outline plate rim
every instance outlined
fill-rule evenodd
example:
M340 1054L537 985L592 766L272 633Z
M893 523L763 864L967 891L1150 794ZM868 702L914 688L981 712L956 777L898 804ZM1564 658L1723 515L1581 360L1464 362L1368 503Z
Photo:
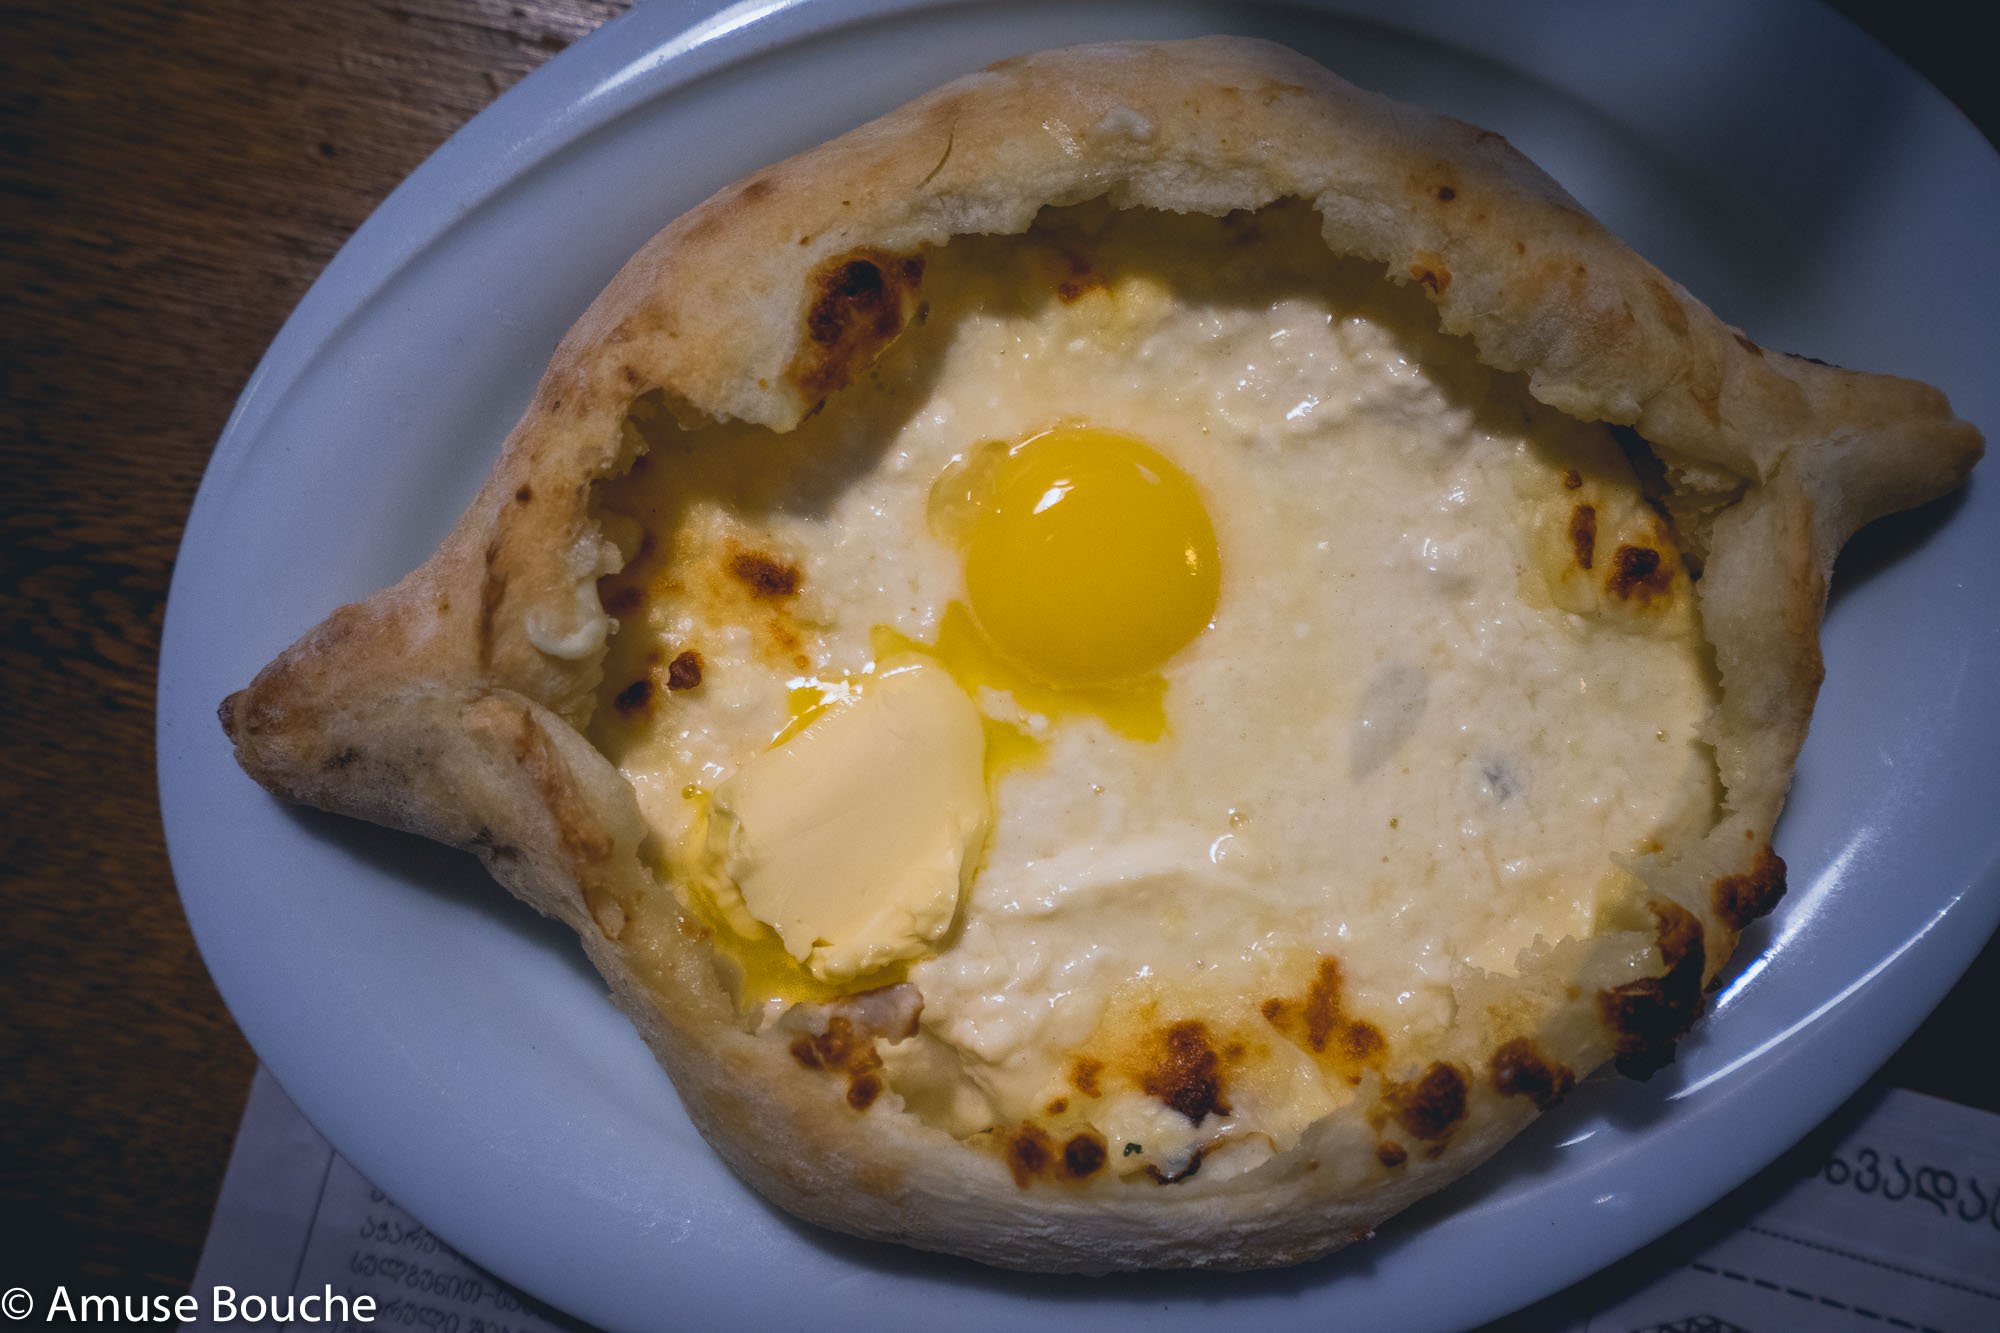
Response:
M716 19L682 25L676 44L654 44L654 54L635 62L620 59L634 31L661 31L699 7L655 0L604 26L496 100L411 175L349 240L287 321L241 395L204 476L182 543L183 557L208 531L230 474L247 463L261 426L324 345L430 245L448 238L466 215L577 137L602 130L647 100L816 32L926 9L1006 7L999 3L935 4L917 0L877 0L809 6L794 0L732 6ZM1992 862L1957 889L1928 928L1861 980L1875 985L1894 975L1911 995L1930 994L1906 1029L1876 1041L1885 1056L1943 994L2000 920L2000 862ZM179 691L186 655L184 606L198 594L182 580L197 562L177 558L163 635L159 695L158 764L167 842L178 885L189 857L182 807L167 797L192 728L187 703ZM1350 3L1298 4L1433 39L1456 6L1438 6L1408 15L1386 0L1354 0ZM1833 1023L1821 1023L1776 1053L1787 1064L1805 1059L1837 1034ZM1767 1133L1776 1146L1751 1146L1729 1169L1751 1162L1730 1184L1747 1176L1799 1136ZM195 928L196 942L226 1002L237 1012L217 965L214 933ZM1815 1111L1810 1106L1780 1119L1804 1132L1844 1099L1845 1092ZM1762 1079L1722 1087L1716 1097L1739 1099L1754 1094ZM580 101L558 91L595 78L596 96ZM1705 1199L1655 1226L1655 1237L1703 1205ZM1901 65L1896 66L1940 103L1943 96ZM674 61L678 79L668 84L651 83ZM1843 27L1848 22L1828 9L1813 16ZM1594 1262L1563 1279L1563 1284L1600 1266ZM1947 918L1966 930L1938 933ZM451 173L469 170L472 180L453 182ZM678 53L663 63L656 52L670 48ZM1952 108L1974 139L1978 133Z

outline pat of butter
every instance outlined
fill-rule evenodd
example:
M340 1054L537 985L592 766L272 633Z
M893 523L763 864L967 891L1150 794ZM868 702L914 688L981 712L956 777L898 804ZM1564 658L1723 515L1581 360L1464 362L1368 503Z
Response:
M913 663L887 671L867 683L858 696L835 703L791 738L754 758L717 788L712 800L706 844L711 892L733 925L757 933L745 915L774 929L788 952L822 980L840 981L922 953L950 927L962 887L984 840L990 814L983 772L984 728L975 707L941 667Z

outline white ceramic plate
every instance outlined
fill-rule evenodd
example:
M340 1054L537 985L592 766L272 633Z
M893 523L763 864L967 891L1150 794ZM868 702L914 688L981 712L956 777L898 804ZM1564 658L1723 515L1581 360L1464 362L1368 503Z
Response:
M1285 39L1360 83L1501 129L1646 254L1763 342L1839 362L1930 377L1990 436L1998 433L2000 162L1944 100L1827 10L1805 3L1652 6L1348 4L1230 8L1199 4L743 3L712 17L660 0L564 53L474 121L396 192L332 263L270 349L219 443L192 514L173 584L160 677L159 775L173 864L190 920L218 986L259 1054L325 1135L403 1204L480 1263L579 1316L609 1327L1091 1327L1453 1327L1478 1322L1554 1290L1642 1244L1750 1174L1837 1105L1905 1037L1968 962L2000 916L1999 736L2000 650L1993 548L2000 488L1982 476L1965 496L1866 537L1837 589L1825 636L1829 675L1779 846L1791 864L1792 896L1745 945L1754 958L1664 1076L1589 1087L1486 1170L1330 1262L1264 1275L1091 1281L1027 1278L834 1237L793 1223L748 1194L697 1139L668 1084L566 935L516 906L467 859L416 840L281 806L235 769L213 715L218 701L328 610L391 581L426 556L472 494L563 328L651 231L727 182L994 58L1082 40L1235 31Z

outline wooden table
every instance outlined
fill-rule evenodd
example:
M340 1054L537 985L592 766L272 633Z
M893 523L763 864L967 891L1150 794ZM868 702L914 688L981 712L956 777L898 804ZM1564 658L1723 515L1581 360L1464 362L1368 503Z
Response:
M197 959L167 870L154 789L151 710L157 645L176 542L213 442L258 357L313 278L378 201L456 127L554 52L626 8L626 0L91 0L32 0L0 9L0 433L7 480L0 564L0 868L8 920L0 946L0 1283L139 1294L187 1289L254 1062ZM1993 42L1965 39L1976 6L1843 1L1844 7L1941 85L1994 137ZM2000 1111L1992 1067L1964 1059L1964 1041L2000 1010L2000 957L1991 945L1970 977L1890 1067L1902 1083Z

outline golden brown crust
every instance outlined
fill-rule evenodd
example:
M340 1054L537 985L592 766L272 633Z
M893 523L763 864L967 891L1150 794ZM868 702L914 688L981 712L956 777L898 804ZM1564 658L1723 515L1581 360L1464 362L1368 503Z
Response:
M1859 525L1957 486L1980 452L1980 440L1928 386L1825 366L1761 349L1621 244L1497 135L1360 92L1292 52L1249 40L1083 47L1020 58L970 76L814 151L755 173L667 227L626 265L565 338L486 486L433 559L394 587L334 614L223 705L222 718L246 772L283 796L428 835L473 851L525 902L574 926L714 1146L757 1188L800 1215L854 1232L1027 1268L1093 1270L1174 1264L1261 1267L1323 1254L1473 1166L1606 1057L1639 1071L1664 1060L1744 926L1776 899L1768 844L1820 678L1817 633L1833 553ZM1356 1063L1361 1110L1314 1124L1297 1149L1240 1177L1194 1172L1170 1185L1134 1184L1102 1169L1104 1148L1022 1128L993 1152L966 1146L895 1106L867 1058L872 1009L802 1015L806 1030L746 1032L717 982L700 931L637 940L629 908L650 886L631 789L579 732L598 689L607 629L595 582L621 562L588 510L591 484L631 464L619 423L635 395L657 388L683 421L735 418L788 430L894 339L921 302L922 252L956 234L1022 232L1041 208L1100 197L1118 206L1223 213L1297 197L1317 208L1331 249L1373 260L1430 295L1442 324L1559 409L1636 428L1664 462L1669 505L1703 569L1698 601L1723 688L1715 735L1725 817L1704 841L1642 862L1647 911L1592 941L1567 942L1506 987L1460 997L1469 1020L1419 1062L1387 1072ZM1224 1094L1194 1032L1162 1056L1163 1096L1212 1110ZM1621 559L1598 547L1594 519L1568 528L1580 564ZM1635 598L1655 575L1638 555L1607 566ZM678 659L652 687L692 688L702 664Z

